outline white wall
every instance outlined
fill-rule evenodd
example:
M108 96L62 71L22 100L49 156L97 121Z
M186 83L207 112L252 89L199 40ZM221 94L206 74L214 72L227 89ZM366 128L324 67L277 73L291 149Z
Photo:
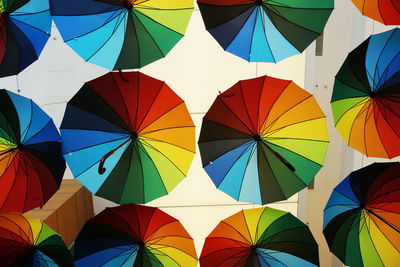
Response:
M266 63L249 63L224 51L205 29L201 17L200 12L196 9L193 14L186 35L170 53L167 57L145 67L140 71L166 82L185 100L196 126L198 136L200 130L202 117L211 105L218 93L227 89L240 79L249 79L267 74L273 76L294 81L302 87L305 82L305 54L296 56L283 61L278 64ZM22 95L31 98L53 117L56 125L60 125L65 107L67 101L77 92L84 82L95 78L108 72L106 70L85 62L64 44L54 26L53 33L39 60L24 71L18 77L18 84L16 77L11 77L0 79L0 86L16 92L18 87ZM180 220L194 239L198 254L200 254L204 239L220 220L244 208L251 208L255 205L238 202L216 189L212 182L202 168L199 154L197 153L187 178L168 195L147 204L160 207ZM288 201L274 204L269 206L297 214L297 194ZM96 197L94 202L96 214L107 206L116 205L108 201ZM73 178L69 170L65 175L66 179Z

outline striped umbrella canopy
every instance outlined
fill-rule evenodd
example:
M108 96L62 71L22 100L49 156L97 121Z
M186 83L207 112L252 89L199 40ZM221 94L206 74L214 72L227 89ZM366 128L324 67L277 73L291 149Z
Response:
M368 0L352 0L352 1L362 14L386 25L400 25L400 2L397 0L376 0L372 1Z
M265 204L287 199L308 185L323 165L328 144L326 118L313 96L291 81L278 79L272 77L264 76L258 78L240 81L232 87L219 95L203 119L199 142L203 166L217 188L221 190L237 200L259 204Z
M65 42L86 61L100 66L110 70L125 69L137 69L166 56L168 53L183 36L193 10L193 0L96 0L50 0L52 16Z
M331 251L345 264L349 266L381 267L388 266L400 266L400 163L375 163L353 172L338 185L332 193L324 211L324 234Z
M50 36L51 26L51 19L49 7L49 2L44 0L0 0L0 77L15 75L19 73L36 61L41 53Z
M58 189L62 180L66 166L62 154L61 138L59 133L51 118L31 100L3 89L0 92L0 126L0 211L25 212L44 205Z
M106 209L87 222L79 234L75 243L75 266L79 267L94 266L112 267L117 266L182 267L196 267L198 262L194 245L192 239L178 220L165 213L157 208L131 204Z
M93 193L99 196L118 203L145 203L167 194L179 183L185 178L194 156L195 148L194 125L183 100L171 90L169 86L163 82L138 72L112 72L86 83L68 103L61 126L61 132L64 156L76 179Z
M228 267L232 266L241 267L268 267L272 266L281 267L291 266L314 267L319 266L318 246L308 227L290 213L266 207L243 210L221 221L211 233L207 236L200 258L200 266L215 266Z
M218 42L224 50L251 62L277 62L286 58L303 52L323 31L325 25L334 7L334 0L304 0L300 1L288 0L197 0L207 30Z
M370 157L391 158L400 156L400 35L400 29L394 29L370 37L349 54L336 76L331 102L335 125L338 130L349 146Z
M0 261L2 266L47 267L51 266L70 267L74 266L72 256L60 236L44 223L37 219L15 213L0 213Z

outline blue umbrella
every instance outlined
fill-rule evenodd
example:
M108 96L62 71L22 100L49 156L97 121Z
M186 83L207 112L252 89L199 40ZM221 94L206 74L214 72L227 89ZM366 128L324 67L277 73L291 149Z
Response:
M37 60L49 38L51 29L51 19L49 7L49 2L44 0L24 0L20 1L4 0L0 0L0 77L15 75L19 73Z

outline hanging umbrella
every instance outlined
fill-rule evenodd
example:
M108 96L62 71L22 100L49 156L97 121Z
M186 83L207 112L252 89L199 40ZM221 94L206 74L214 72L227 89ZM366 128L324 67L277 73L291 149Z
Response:
M23 0L19 1L7 0L0 0L0 77L3 77L18 74L38 59L50 35L51 27L51 19L48 1L40 0Z
M90 0L50 0L53 18L65 42L85 60L111 70L140 68L165 56L183 36L193 9L193 0L170 0L166 1L154 0L100 0L96 1Z
M0 261L3 266L41 266L45 267L52 266L58 266L65 267L74 266L72 256L60 236L49 227L39 220L34 218L15 213L0 213Z
M286 58L303 52L323 31L325 25L334 7L334 0L322 0L318 1L312 0L293 1L289 0L269 0L265 1L257 0L197 0L207 30L216 39L223 49L250 62L277 62Z
M2 89L0 93L0 204L0 211L6 211L25 212L44 205L59 188L65 169L65 162L62 156L60 137L58 131L50 117L48 116L31 100Z
M239 201L263 204L286 199L307 186L312 180L323 164L328 143L326 120L324 115L313 96L302 89L293 82L265 76L254 79L240 81L231 88L218 96L210 109L204 117L199 142L200 149L204 168L218 188Z
M379 34L373 35L350 53L336 76L331 103L336 127L347 143L353 148L370 157L392 158L400 155L400 39L400 28Z
M362 14L386 25L400 25L400 4L398 0L377 0L373 1L359 0L352 0L352 1Z
M400 163L376 163L353 172L335 188L328 202L324 212L324 234L331 251L348 266L382 267L387 266L400 266Z
M266 207L243 210L221 221L211 233L207 236L200 258L200 266L235 266L239 267L244 266L248 267L257 266L308 266L310 267L319 265L318 246L311 233L308 227L290 213Z
M118 203L145 203L169 193L186 175L194 155L195 148L194 135L194 125L183 101L163 82L137 72L109 73L85 84L81 89L69 102L62 122L61 129L64 156L76 179L89 189L94 194Z
M192 239L178 220L170 216L157 208L131 204L106 209L86 223L75 242L75 266L158 266L167 266L171 267L178 266L197 266L197 257Z

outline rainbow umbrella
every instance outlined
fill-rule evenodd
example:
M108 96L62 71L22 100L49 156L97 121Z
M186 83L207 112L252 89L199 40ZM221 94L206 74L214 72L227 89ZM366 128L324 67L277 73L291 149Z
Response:
M240 201L262 204L283 200L288 198L308 185L323 165L328 144L328 136L325 116L312 95L302 89L293 82L265 76L254 79L240 81L231 88L218 96L204 118L199 141L199 145L204 168L215 184L219 189L236 199Z
M217 266L226 267L231 266L242 267L263 266L261 267L274 266L280 267L287 266L293 266L314 267L319 265L318 246L311 233L308 227L290 213L266 207L243 210L221 221L211 233L207 236L200 258L200 266Z
M49 2L44 0L22 0L18 1L12 0L0 0L0 77L15 75L22 71L37 60L50 36L51 26L51 19L49 7Z
M392 158L400 155L400 35L400 29L395 29L379 34L373 35L351 52L343 64L336 77L331 103L336 127L349 146L370 157Z
M376 0L372 1L362 0L352 0L352 1L362 14L386 25L400 25L400 2L397 0Z
M52 16L65 42L86 61L101 66L110 70L125 69L137 69L166 56L167 54L184 35L189 20L193 10L193 0L171 0L165 1L153 0L50 0Z
M49 227L39 220L34 218L15 213L0 213L0 261L3 266L32 266L39 267L58 266L65 267L74 266L72 256L60 236Z
M198 261L192 239L178 220L170 216L157 208L131 204L111 208L107 208L99 214L87 222L79 234L75 243L75 266L102 266L106 267L121 266L165 266L172 267L176 266L195 267Z
M349 266L382 267L387 266L400 266L400 163L376 163L353 172L334 189L324 211L324 234L331 251L345 264Z
M192 161L195 152L194 129L193 123L183 100L178 96L163 82L137 72L109 73L101 77L86 83L74 97L68 103L62 123L61 130L64 156L75 177L79 181L94 194L118 203L145 203L169 193L186 175Z
M299 1L285 0L197 0L207 30L218 42L223 49L250 62L277 62L286 58L303 52L323 31L325 25L334 7L334 0L305 0Z
M35 208L43 206L58 189L60 185L66 166L62 155L60 139L61 139L57 129L50 117L46 114L31 100L3 89L0 92L0 147L0 211L25 212Z

